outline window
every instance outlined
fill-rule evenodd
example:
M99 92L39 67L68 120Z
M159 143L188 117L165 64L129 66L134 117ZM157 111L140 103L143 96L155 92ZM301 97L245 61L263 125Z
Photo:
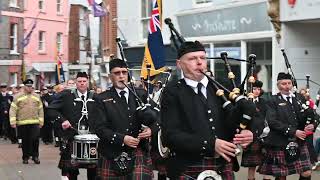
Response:
M142 29L143 37L144 39L148 37L148 29L149 21L151 16L152 4L153 1L151 0L141 0L141 15L142 25Z
M195 0L196 5L197 4L201 4L210 3L213 1L211 0Z
M9 2L9 6L12 7L18 7L18 0L10 0Z
M60 54L62 51L62 33L57 33L56 41L57 45L57 50Z
M15 54L19 52L17 52L18 48L17 45L17 41L18 25L16 24L10 24L10 54Z
M39 31L38 44L38 51L43 51L41 52L45 51L45 32L43 31Z
M38 3L38 7L41 12L44 12L44 0L39 0Z
M61 1L63 0L57 0L57 8L56 6L57 10L57 14L62 14L62 5Z

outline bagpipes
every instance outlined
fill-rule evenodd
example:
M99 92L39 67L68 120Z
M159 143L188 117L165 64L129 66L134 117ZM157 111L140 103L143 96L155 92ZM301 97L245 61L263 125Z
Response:
M285 49L281 49L285 62L288 72L291 76L291 80L293 85L293 89L297 102L298 103L300 107L300 111L305 119L304 124L302 125L307 126L316 122L317 113L316 112L311 106L310 108L309 100L304 100L302 101L299 96L298 98L297 87L297 80L295 77L290 64L287 56L284 50ZM299 145L295 140L295 138L288 138L289 143L287 145L285 149L285 155L287 162L291 162L295 160L299 157L300 153L299 152ZM310 79L310 74L306 76L307 83L306 87L307 89L306 91L307 95L310 95L309 90L310 92L310 87L309 83ZM311 134L314 132L306 132L306 134Z
M281 49L283 57L284 57L286 67L287 67L288 72L291 76L291 78L293 86L293 92L295 95L298 103L301 109L301 111L299 112L303 113L306 118L305 124L307 127L307 125L315 122L316 114L316 112L314 108L312 107L310 107L310 103L307 99L306 101L302 100L298 97L297 88L298 90L297 84L297 80L295 77L290 64L287 56L284 49ZM310 75L306 75L306 95L310 96Z
M137 119L140 120L142 125L146 127L148 127L152 125L157 119L159 115L159 109L154 105L152 105L149 96L149 87L147 90L147 101L145 104L143 101L139 96L135 87L132 81L131 80L132 78L129 67L126 61L123 49L120 38L116 38L116 41L118 45L120 51L121 59L125 62L128 69L128 71L129 87L127 83L123 82L122 82L135 97L135 98L137 102L138 106L136 110ZM150 73L151 65L147 66L148 78L148 83L150 80Z
M223 85L214 78L208 75L203 71L200 72L207 77L209 81L213 86L215 90L215 95L221 98L223 102L222 107L225 111L230 111L235 108L239 108L239 112L241 112L241 116L238 127L235 133L239 133L243 130L248 128L249 125L256 110L254 103L245 96L240 93L244 91L243 89L245 82L242 83L241 86L237 86L235 80L235 76L233 72L229 63L229 59L250 62L250 70L251 76L247 79L249 79L248 83L250 84L251 89L248 95L253 100L252 91L252 86L255 80L253 76L256 56L251 54L249 57L249 61L245 60L241 60L233 58L228 58L227 52L221 52L220 57L215 58L206 58L209 59L220 59L224 60L225 68L227 71L227 76L230 81L232 85L232 90L230 90ZM171 40L175 41L179 40L179 42L173 42L176 47L177 44L181 44L185 42L185 40L178 32L174 27L170 18L165 19L165 23L169 26L171 34ZM198 176L198 179L212 178L216 176L216 171L206 170ZM235 152L238 156L241 152L239 145L238 146ZM173 36L176 34L177 38ZM245 76L247 77L249 73Z
M255 112L254 104L249 102L247 98L241 94L242 89L237 86L235 80L235 76L231 69L231 67L229 63L229 59L241 61L245 61L250 63L250 67L252 67L252 75L249 79L249 83L254 83L253 70L255 65L255 61L256 55L249 55L249 61L245 60L241 60L233 58L228 58L227 52L221 52L220 57L218 58L206 58L209 59L221 59L224 61L227 72L227 76L230 81L232 85L232 90L230 90L224 86L212 77L208 76L205 72L202 72L209 80L213 85L216 91L216 95L222 98L224 102L222 107L226 110L232 109L235 106L239 107L241 114L241 118L237 132L238 134L242 130L246 129L250 123L252 117ZM169 27L172 34L170 35L175 35L179 38L172 37L173 40L179 40L179 43L174 44L181 44L185 42L184 38L177 31L171 21L168 17L165 22ZM237 154L241 153L239 150Z

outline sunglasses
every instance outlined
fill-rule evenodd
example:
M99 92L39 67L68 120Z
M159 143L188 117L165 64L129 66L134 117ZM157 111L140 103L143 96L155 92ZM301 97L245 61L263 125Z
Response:
M117 76L121 75L119 74L127 75L128 73L128 71L116 71L111 73Z

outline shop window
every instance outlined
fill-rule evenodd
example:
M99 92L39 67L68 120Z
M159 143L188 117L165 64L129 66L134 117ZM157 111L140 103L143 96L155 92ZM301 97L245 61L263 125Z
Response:
M269 41L257 41L247 42L247 54L255 54L257 57L256 63L256 67L254 73L254 77L259 80L263 82L263 86L262 89L266 92L271 92L272 90L272 44L271 40Z
M17 54L18 48L17 37L18 39L17 35L18 37L18 25L16 24L10 24L10 54Z

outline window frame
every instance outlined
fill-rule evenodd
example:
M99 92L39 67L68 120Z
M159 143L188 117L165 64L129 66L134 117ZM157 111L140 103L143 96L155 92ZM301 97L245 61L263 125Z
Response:
M38 7L39 11L43 13L44 11L45 13L45 0L39 0L38 3ZM40 2L42 2L42 8L40 8Z
M19 8L18 4L18 0L9 0L9 7L15 8Z
M10 54L18 54L18 24L16 23L10 23L9 42L10 48L9 46L10 52Z
M62 15L63 13L63 9L62 0L57 0L56 3L56 10L58 15ZM58 11L58 6L60 9L60 11Z
M149 1L151 0L141 0L141 7L140 5L141 11L141 19L142 35L142 39L147 39L148 37L148 29L149 21L151 18L151 12L153 5L153 0Z
M61 32L57 32L56 37L56 43L57 51L60 53L58 54L62 54L63 50L63 33ZM60 38L60 43L59 40L59 36Z
M44 53L46 49L45 46L45 38L46 40L45 35L45 31L39 31L38 34L38 52L40 53ZM42 48L41 50L41 46L42 44Z

